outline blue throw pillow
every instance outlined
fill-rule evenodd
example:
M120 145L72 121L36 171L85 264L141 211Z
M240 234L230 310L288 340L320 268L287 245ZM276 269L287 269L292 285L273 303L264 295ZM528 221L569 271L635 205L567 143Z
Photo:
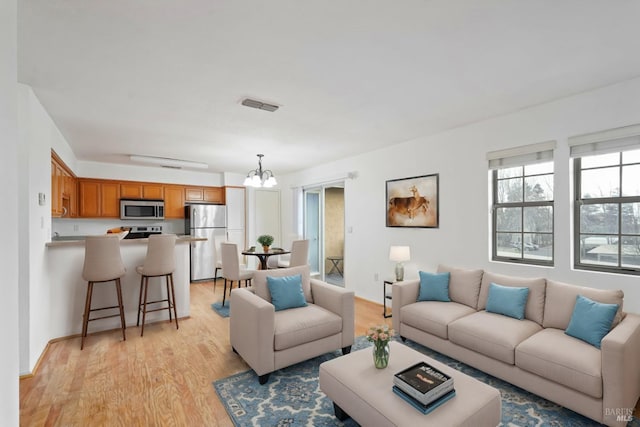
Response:
M613 320L619 307L619 304L610 304L600 303L578 294L570 322L565 332L566 334L584 341L600 349L603 337L610 331Z
M529 292L529 288L525 287L511 287L498 285L494 283L490 283L489 291L486 306L486 311L504 315L520 320L524 319L526 305Z
M437 273L437 274L419 271L420 283L419 295L417 301L437 301L450 302L449 293L449 284L450 274L449 272L443 273Z
M300 274L294 276L274 277L267 276L267 284L271 297L271 301L276 311L307 306L307 305L302 288L302 278Z

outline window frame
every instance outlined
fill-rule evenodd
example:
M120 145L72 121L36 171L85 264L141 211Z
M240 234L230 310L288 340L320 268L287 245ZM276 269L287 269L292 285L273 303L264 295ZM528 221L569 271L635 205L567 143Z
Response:
M574 220L573 241L574 239L574 268L580 270L594 271L610 273L633 275L640 275L640 268L626 267L622 267L622 244L623 236L636 236L622 233L622 205L632 203L640 203L640 196L622 196L622 177L624 164L622 158L623 152L628 150L615 151L619 156L617 167L619 168L619 196L582 199L582 157L578 156L573 159L574 196L574 206L573 210ZM581 219L580 215L582 206L591 204L597 205L606 204L615 204L618 206L617 233L606 233L607 236L616 235L618 240L617 245L617 250L618 266L614 267L612 266L593 264L586 264L581 261L580 236L584 234L593 235L606 235L601 233L581 233ZM590 167L586 170L602 169L616 165L607 165L609 166ZM629 163L628 165L636 165L640 163Z
M491 211L492 215L492 261L553 267L555 259L555 163L552 173L525 175L525 168L528 164L506 166L491 170L492 176L492 194L493 198ZM551 233L538 233L541 234L551 234L552 245L551 260L543 260L528 258L524 258L524 235L529 233L525 233L524 228L524 210L529 207L551 207ZM521 236L521 257L516 257L503 256L498 255L497 234L498 236L497 223L498 210L501 208L521 208L520 218L521 230L519 233ZM498 202L498 184L501 179L498 178L498 173L500 169L512 168L513 167L523 167L523 174L518 178L522 179L522 202ZM525 177L544 176L547 175L553 175L554 196L553 200L535 201L525 201L526 188L525 183ZM548 161L553 164L553 160Z

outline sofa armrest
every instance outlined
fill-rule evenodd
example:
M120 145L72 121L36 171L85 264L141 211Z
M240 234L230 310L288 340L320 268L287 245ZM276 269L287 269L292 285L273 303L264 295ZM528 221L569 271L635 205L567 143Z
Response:
M392 319L393 327L397 334L401 334L400 328L401 318L401 308L406 305L416 302L419 294L419 279L397 282L392 285L392 313L393 315Z
M628 313L620 323L603 338L601 345L603 388L603 411L604 423L608 425L616 425L617 415L632 415L636 403L640 395L640 341L640 315Z
M274 350L275 320L275 310L272 304L256 295L247 288L237 288L231 291L230 306L230 337L231 345L252 369L259 375L267 374L275 370Z
M354 343L355 320L355 315L354 292L334 285L331 285L316 279L310 279L311 291L314 303L334 313L342 318L342 347L350 346Z

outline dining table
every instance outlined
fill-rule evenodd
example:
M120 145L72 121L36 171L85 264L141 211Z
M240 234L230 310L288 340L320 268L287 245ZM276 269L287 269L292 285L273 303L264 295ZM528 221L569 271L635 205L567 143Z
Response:
M242 253L243 255L254 256L258 257L260 264L260 269L267 270L267 261L270 256L279 255L290 254L291 252L283 249L275 248L271 248L267 251L259 250L243 250Z

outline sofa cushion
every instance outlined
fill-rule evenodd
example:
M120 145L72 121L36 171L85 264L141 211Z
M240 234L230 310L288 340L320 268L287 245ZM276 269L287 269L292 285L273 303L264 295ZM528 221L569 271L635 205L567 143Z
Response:
M524 319L524 314L529 292L529 288L525 287L515 287L503 286L492 283L490 285L486 308L487 311L492 313L501 314L520 320Z
M610 330L614 318L619 307L617 304L609 304L599 303L592 300L581 295L577 295L575 305L571 319L565 333L571 336L582 340L600 349L602 339Z
M437 273L446 272L450 272L449 289L449 296L452 301L466 305L476 310L478 303L478 298L483 275L483 270L473 270L459 269L443 265L439 265L437 269Z
M287 310L279 311L275 313L274 326L275 331L274 340L274 349L277 351L293 347L340 333L342 329L342 321L341 317L317 305L309 304L308 306L299 308L294 308Z
M450 302L449 293L449 281L450 273L447 272L443 273L431 273L419 271L420 285L417 301L435 301Z
M565 330L568 326L572 315L577 295L582 295L590 299L601 303L612 304L618 304L619 307L611 327L613 328L624 318L623 307L623 300L624 294L622 290L607 290L578 286L550 280L548 280L547 285L546 300L544 314L543 326Z
M454 343L487 356L509 364L515 364L515 349L521 342L542 329L540 325L530 320L518 320L498 314L481 311L461 318L450 323L448 327L449 340Z
M406 305L401 308L400 316L403 323L444 339L448 339L448 330L447 326L453 321L477 311L463 304L453 302L425 301Z
M593 346L565 334L563 330L552 328L546 328L530 337L516 347L516 365L520 368L598 399L602 397L601 351Z
M254 290L255 294L267 301L271 303L271 296L268 288L266 276L279 277L291 276L301 274L302 278L302 287L305 299L309 304L313 302L311 291L309 265L303 265L294 267L280 269L258 270L255 271L252 279L252 287Z
M478 304L478 310L485 310L490 284L493 283L504 286L519 287L525 287L529 288L529 295L525 310L525 318L533 321L539 324L543 324L543 316L545 300L545 294L546 280L543 278L530 278L514 277L485 272L483 275L482 282Z
M277 277L267 276L267 283L274 307L276 311L306 306L307 304L303 292L301 274L291 276Z

